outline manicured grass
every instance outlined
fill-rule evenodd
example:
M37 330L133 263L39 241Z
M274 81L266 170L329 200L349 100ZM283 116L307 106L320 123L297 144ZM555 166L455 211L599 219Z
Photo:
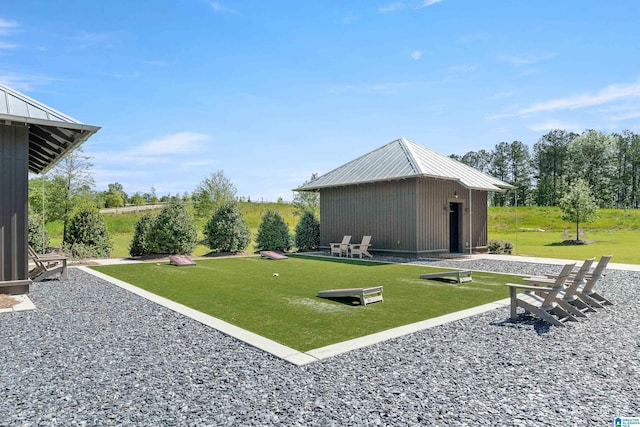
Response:
M513 207L509 208L490 207L489 212L489 239L509 240L515 245L513 253L518 255L572 259L581 259L606 255L613 255L613 262L640 264L640 253L637 249L637 242L640 238L640 210L600 209L596 221L579 225L585 234L581 238L595 243L584 245L562 245L563 240L575 239L575 224L561 220L562 213L558 207L517 207L517 234L516 230L516 211Z
M508 297L506 282L522 283L520 277L478 272L473 272L473 282L461 284L419 279L419 274L438 271L434 268L408 265L376 263L350 260L309 258L296 256L282 261L265 260L257 257L198 260L195 267L176 267L163 263L150 263L92 267L97 270L154 293L178 302L301 351L305 351L407 324L435 317ZM363 306L353 305L347 300L337 301L317 298L317 292L329 288L384 286L384 302Z

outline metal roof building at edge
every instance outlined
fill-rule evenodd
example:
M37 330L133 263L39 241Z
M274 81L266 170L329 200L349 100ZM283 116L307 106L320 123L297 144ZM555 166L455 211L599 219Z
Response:
M442 179L456 181L468 189L501 192L515 187L477 170L456 160L438 153L404 138L399 138L335 169L292 191L316 191L320 189L385 181L389 181L420 177Z

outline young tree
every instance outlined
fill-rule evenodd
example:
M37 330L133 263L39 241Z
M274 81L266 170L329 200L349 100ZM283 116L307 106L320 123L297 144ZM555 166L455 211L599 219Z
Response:
M205 243L212 251L229 252L236 252L244 250L249 245L250 239L250 231L244 220L241 212L235 204L228 203L219 207L205 226L203 233L205 236Z
M583 179L578 179L570 186L565 196L560 199L559 206L563 213L563 220L576 223L576 241L580 241L579 234L579 224L591 221L594 217L597 211L597 205L594 197L587 183Z
M194 209L197 216L203 218L210 216L218 207L226 203L234 202L237 190L231 181L225 177L222 170L218 170L216 173L212 173L210 177L205 177L195 189L192 197Z
M294 242L299 251L308 251L315 250L319 247L320 241L320 223L311 211L306 211L301 218L297 225L296 224Z
M81 147L79 147L65 157L52 171L52 187L49 196L52 202L50 205L53 209L50 213L49 218L53 220L59 219L63 221L63 235L67 235L67 230L72 213L75 207L84 199L90 197L91 188L95 185L91 173L92 164L89 156L84 155Z
M291 246L291 242L288 225L284 221L282 217L277 211L271 210L267 210L262 218L255 241L257 250L275 250L284 251L289 250Z
M301 217L306 211L311 211L315 216L319 216L320 212L320 197L318 192L310 191L300 191L295 194L293 198L294 214ZM302 185L305 185L317 179L319 174L313 173L309 180L305 181Z

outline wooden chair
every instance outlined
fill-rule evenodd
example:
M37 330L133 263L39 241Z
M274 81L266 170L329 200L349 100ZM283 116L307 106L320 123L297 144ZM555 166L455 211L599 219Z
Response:
M62 255L49 254L45 255L38 255L29 245L29 259L36 266L29 271L29 278L34 282L39 282L44 280L57 274L60 274L60 279L65 280L68 278L67 273L67 258Z
M331 247L331 255L337 254L337 255L341 257L343 255L348 256L349 246L351 238L351 236L347 236L345 235L341 243L330 243Z
M564 289L564 285L576 264L574 263L565 265L557 279L554 280L551 286L545 286L549 283L539 282L542 286L537 286L530 284L523 284L525 285L506 283L510 290L511 308L510 317L514 320L517 316L517 307L522 307L525 311L537 316L551 325L562 326L568 321L577 321L576 318L562 307L563 304L558 302L558 294ZM523 293L517 293L518 288L526 291ZM533 279L549 279L543 278L530 278ZM529 281L529 283L534 283L534 281Z
M361 260L363 255L372 258L372 255L368 252L368 248L372 245L370 244L371 236L363 236L361 244L353 244L349 245L349 251L352 257L357 254Z
M595 284L604 277L604 272L612 256L608 255L606 256L602 256L592 273L587 276L585 285L576 291L577 296L584 302L589 305L596 308L604 308L604 305L613 305L613 303L594 290Z

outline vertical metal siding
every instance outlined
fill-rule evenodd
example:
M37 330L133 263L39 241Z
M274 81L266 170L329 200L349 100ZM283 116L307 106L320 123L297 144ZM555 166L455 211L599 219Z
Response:
M416 241L415 180L400 180L402 181L385 182L325 189L321 191L321 246L327 246L332 242L341 242L343 235L352 235L352 242L360 241L363 235L372 235L372 250L390 250L415 251Z
M0 125L0 281L22 280L27 279L28 269L28 257L27 253L28 235L27 215L28 209L28 127L18 126Z
M406 252L418 255L431 252L449 252L449 202L462 203L460 231L461 247L465 252L469 250L469 243L473 248L486 246L487 195L485 191L472 190L471 202L473 205L471 239L469 227L469 190L454 181L430 178L413 178L405 180L321 189L320 203L321 209L321 246L326 247L333 242L341 242L343 235L352 235L352 242L358 241L365 235L372 235L373 250Z

